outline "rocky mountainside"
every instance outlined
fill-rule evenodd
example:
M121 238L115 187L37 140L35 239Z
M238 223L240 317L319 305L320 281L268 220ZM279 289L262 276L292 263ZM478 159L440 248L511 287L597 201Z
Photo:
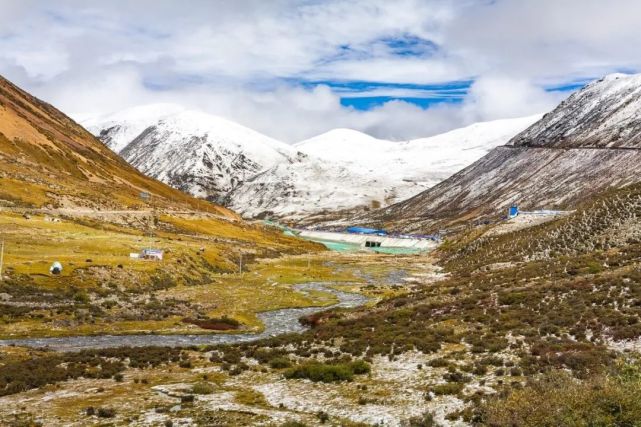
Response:
M304 153L332 162L341 162L350 164L352 168L381 181L388 181L396 191L396 198L393 202L401 201L437 184L480 158L496 147L504 144L515 135L540 119L540 115L478 123L430 137L406 141L390 141L377 139L365 134L350 129L336 129L308 140L295 144L296 148Z
M561 103L552 113L548 114L540 121L515 137L510 143L515 146L569 148L613 148L641 148L641 75L612 74L590 84Z
M536 123L513 138L506 146L498 147L478 161L434 187L410 199L359 219L365 222L409 230L423 230L445 227L487 215L496 215L514 202L527 209L546 208L572 208L580 201L609 187L620 187L639 181L638 175L641 171L641 157L639 131L641 120L641 75L610 75L590 84L570 97Z
M296 152L292 147L228 120L215 116L169 104L156 104L123 111L88 123L90 129L107 145L140 171L192 195L213 200L220 200L241 182L270 167L295 157Z
M431 187L480 157L496 146L504 143L539 118L532 117L481 123L429 138L399 142L377 139L363 133L347 129L337 129L291 146L275 140L222 118L168 104L155 104L135 108L85 122L86 126L106 144L139 170L174 187L199 197L220 201L248 217L274 216L300 219L304 217L324 217L336 211L377 208L403 200Z
M334 219L335 213L358 208L363 209L380 207L381 202L387 204L397 196L392 182L379 180L375 176L364 173L340 162L330 162L300 153L295 159L281 163L250 178L228 195L226 204L244 216L253 217L275 217L300 220L307 217L312 223L317 219Z
M52 106L39 100L0 77L0 206L19 207L79 207L97 209L124 209L138 206L142 203L139 197L140 192L144 191L154 194L156 206L179 209L204 207L205 203L173 189L140 173L102 144L87 131ZM237 216L223 207L216 207L219 213L232 217Z

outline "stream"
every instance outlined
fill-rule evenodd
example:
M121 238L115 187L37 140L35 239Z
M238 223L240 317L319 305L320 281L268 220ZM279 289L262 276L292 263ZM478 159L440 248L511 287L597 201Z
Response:
M339 299L338 303L331 306L281 309L260 313L256 316L266 325L264 331L259 333L222 334L174 335L156 335L152 334L130 335L115 335L81 336L46 338L32 338L9 340L0 340L0 346L7 346L11 345L51 349L59 351L77 351L85 349L92 349L129 346L133 347L154 346L177 346L229 344L258 340L284 334L304 331L307 328L300 324L298 318L308 315L333 308L351 308L363 305L369 300L363 295L335 290L322 283L295 284L294 289L306 293L310 291L321 291L331 293Z

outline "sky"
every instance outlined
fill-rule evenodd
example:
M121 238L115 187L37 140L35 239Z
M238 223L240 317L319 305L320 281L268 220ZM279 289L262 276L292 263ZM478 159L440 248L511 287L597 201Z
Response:
M623 0L275 0L0 0L0 74L80 121L143 104L169 102L223 116L290 144L335 128L353 128L380 138L399 140L424 137L480 121L524 116L549 111L570 93L590 81L613 72L635 73L641 70L641 25L641 0Z

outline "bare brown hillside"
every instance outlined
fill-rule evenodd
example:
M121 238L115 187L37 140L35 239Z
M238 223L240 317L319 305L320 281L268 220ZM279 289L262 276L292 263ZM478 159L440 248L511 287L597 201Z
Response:
M54 107L32 96L0 76L0 206L53 207L77 206L100 209L133 209L143 207L144 203L139 197L140 192L150 192L155 205L162 208L208 210L230 218L239 218L233 212L186 195L157 181L144 176L107 148L88 132Z

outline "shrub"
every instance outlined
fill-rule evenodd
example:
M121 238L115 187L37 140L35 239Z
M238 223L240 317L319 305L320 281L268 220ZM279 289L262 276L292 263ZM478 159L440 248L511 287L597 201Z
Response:
M269 361L269 366L274 369L280 369L287 368L291 367L291 361L286 357L278 357L274 358Z
M436 386L432 386L431 390L434 394L439 395L454 395L458 394L462 391L464 387L464 383L452 382L447 383L435 385Z
M317 418L318 418L320 423L322 424L326 423L330 419L329 415L325 412L323 411L319 411L317 414Z
M360 360L347 363L325 363L313 362L293 367L286 371L284 375L286 379L309 379L315 382L324 382L351 381L354 375L362 375L370 372L370 366L367 362Z
M438 423L434 419L433 415L427 412L421 415L413 417L408 420L406 425L409 427L438 427Z
M203 329L212 330L234 330L239 328L241 324L237 320L224 316L220 318L197 319L187 318L181 320L185 323L193 324Z
M641 377L637 371L637 375L619 375L615 376L599 375L584 381L577 380L563 371L553 371L539 380L530 383L522 389L514 389L511 393L490 399L480 407L480 417L485 425L497 426L505 425L529 427L548 425L575 425L630 426L637 425L641 417Z
M346 365L329 365L315 362L294 367L285 372L284 376L288 379L309 379L315 382L325 382L327 383L339 381L351 381L353 378L353 371Z
M115 409L111 408L98 408L96 413L98 417L103 418L111 418L115 417L116 413Z
M371 372L371 368L369 364L366 362L362 360L357 360L349 364L354 374L359 375L368 374Z
M215 391L214 390L213 386L209 383L205 382L198 382L192 386L192 393L202 395L206 395L211 394Z

